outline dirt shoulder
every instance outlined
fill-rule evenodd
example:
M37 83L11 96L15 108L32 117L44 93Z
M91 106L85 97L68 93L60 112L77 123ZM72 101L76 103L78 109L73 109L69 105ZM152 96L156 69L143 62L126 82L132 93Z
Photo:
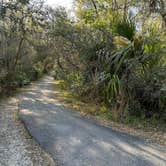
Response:
M133 123L124 123L114 122L111 118L110 112L106 108L101 105L91 102L84 102L73 96L71 92L63 88L60 81L54 81L55 88L56 94L55 98L61 102L64 106L69 107L74 110L79 112L80 114L89 118L94 119L103 125L109 127L113 128L115 130L132 135L142 137L148 141L150 142L157 143L161 145L166 145L166 125L160 125L158 122L154 123L149 122L144 120L134 119L132 119L136 121Z
M16 98L9 98L11 99L7 99L7 101L1 101L0 104L0 166L50 166L54 166L56 165L50 156L40 148L40 147L32 138L24 127L23 123L18 119L18 99Z

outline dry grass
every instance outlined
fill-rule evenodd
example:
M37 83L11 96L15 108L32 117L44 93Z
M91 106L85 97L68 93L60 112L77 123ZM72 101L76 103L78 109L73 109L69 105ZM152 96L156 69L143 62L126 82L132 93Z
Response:
M65 87L64 81L60 80L56 81L54 81L54 82L56 94L56 99L60 101L63 105L72 109L79 112L80 114L89 118L92 118L98 121L108 127L110 127L121 132L128 133L132 135L143 137L148 140L154 142L156 142L162 145L166 145L166 130L165 125L162 125L158 126L152 122L138 119L133 119L135 118L131 117L127 120L125 124L124 123L114 122L112 119L112 114L110 110L105 106L101 103L95 103L92 101L87 102L83 102L80 98L75 96L67 89Z
M64 88L63 81L61 80L57 80L59 81L54 81L55 86L55 90L60 92L58 93L56 93L56 99L58 100L66 106L67 106L79 112L80 113L85 116L92 116L98 118L96 117L100 118L99 117L103 120L108 120L112 118L112 115L110 111L103 105L105 104L100 103L96 103L91 101L89 102L82 101L79 97L74 96L68 89Z

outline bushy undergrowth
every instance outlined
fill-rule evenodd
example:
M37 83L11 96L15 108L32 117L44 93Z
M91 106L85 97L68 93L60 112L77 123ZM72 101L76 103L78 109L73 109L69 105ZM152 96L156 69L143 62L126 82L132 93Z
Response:
M35 80L41 77L43 73L47 73L52 67L53 62L52 58L52 54L48 40L47 33L45 30L47 25L46 20L48 21L46 14L47 10L44 5L41 1L19 1L2 1L0 5L0 51L1 49L0 56L0 94L9 94L18 87L29 84L30 82Z
M163 12L163 4L159 1L153 7L149 5L149 10L145 10L150 1L146 2L126 1L122 3L122 1L114 1L96 0L92 2L85 0L75 1L75 13L74 18L68 16L64 8L55 9L44 7L42 1L25 1L6 1L3 5L4 10L0 18L2 32L0 32L0 47L2 51L0 59L0 89L1 93L8 92L12 89L27 84L31 81L41 77L43 73L46 73L55 66L55 78L64 80L64 86L69 89L76 97L102 103L110 110L112 117L116 120L123 120L131 116L166 120L166 47L165 18Z
M12 94L15 89L16 91L16 87L17 88L27 85L32 81L34 81L38 79L42 76L43 72L42 70L42 72L38 72L39 68L37 71L35 68L31 68L33 69L27 71L23 70L24 71L19 70L14 72L13 75L13 76L12 80L8 80L7 75L5 75L5 76L1 78L0 82L1 92L0 90L0 95L7 95L5 94L9 95Z
M57 44L57 50L59 57L57 58L56 75L55 79L63 79L65 82L64 86L68 88L77 96L91 100L104 103L111 112L112 116L115 120L123 120L129 117L152 118L160 119L166 122L166 73L165 44L166 38L165 33L161 27L155 25L155 23L145 25L144 29L142 31L138 32L136 28L136 22L127 17L122 17L121 13L116 14L117 19L114 18L112 24L106 24L108 20L104 20L106 11L100 12L100 17L96 16L96 20L90 20L91 13L87 16L81 17L79 21L74 23L65 15L63 15L63 11L58 11L59 13L55 22L56 28L54 32L57 36L57 41L63 40L63 45L61 46ZM115 17L114 12L110 13L110 21L112 18L111 14ZM83 13L87 9L82 9Z

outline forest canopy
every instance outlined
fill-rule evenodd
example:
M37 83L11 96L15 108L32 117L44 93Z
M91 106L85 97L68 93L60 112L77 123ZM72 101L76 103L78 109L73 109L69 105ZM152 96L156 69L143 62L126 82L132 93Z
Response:
M158 119L166 120L166 4L164 0L81 0L74 0L73 17L71 17L63 7L55 8L48 7L42 1L28 0L11 0L2 4L0 11L1 15L0 20L0 45L1 49L0 60L0 78L1 94L14 87L18 87L38 78L44 73L54 70L54 78L64 80L66 88L70 89L74 94L82 99L92 99L99 103L104 103L110 111L115 120L122 119L128 116L135 116L149 118L154 117Z

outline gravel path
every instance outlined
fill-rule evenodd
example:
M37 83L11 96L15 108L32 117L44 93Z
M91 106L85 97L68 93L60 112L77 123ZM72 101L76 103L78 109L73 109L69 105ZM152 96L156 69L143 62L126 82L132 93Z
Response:
M7 101L1 101L0 106L0 166L53 166L55 165L53 161L50 156L45 153L40 147L32 138L24 127L23 122L22 124L18 118L18 101L16 98L12 98Z
M93 120L90 120L71 110L66 108L59 103L55 98L57 92L53 90L53 80L51 77L47 77L42 81L41 81L32 89L28 89L26 93L21 97L20 104L20 117L24 122L27 127L36 140L40 143L42 147L50 153L54 159L58 161L60 166L166 166L166 147L155 144L150 143L141 138L115 131L113 129L105 127Z

